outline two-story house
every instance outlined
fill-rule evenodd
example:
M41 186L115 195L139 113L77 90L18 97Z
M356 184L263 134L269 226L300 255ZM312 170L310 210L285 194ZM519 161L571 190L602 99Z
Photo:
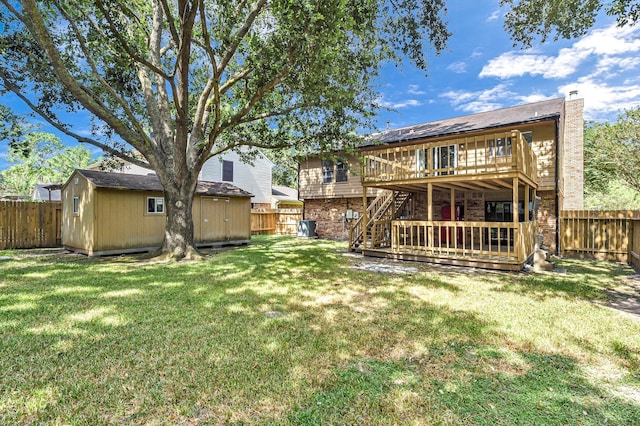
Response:
M197 179L202 181L223 182L230 183L239 188L252 194L251 203L252 208L270 208L272 200L272 174L273 162L260 152L251 163L244 161L238 153L230 151L211 158L205 162ZM153 170L144 168L127 162L121 162L119 168L109 167L106 171L143 175L154 174ZM87 168L91 170L101 170L101 163L95 163Z
M347 161L323 160L315 156L301 161L299 174L300 198L305 201L304 219L315 220L318 236L326 238L349 239L350 248L368 255L515 270L521 268L534 251L535 234L542 233L547 248L556 251L558 236L558 216L561 209L582 208L583 186L583 100L561 98L390 130L371 135L360 149L358 157L347 157Z

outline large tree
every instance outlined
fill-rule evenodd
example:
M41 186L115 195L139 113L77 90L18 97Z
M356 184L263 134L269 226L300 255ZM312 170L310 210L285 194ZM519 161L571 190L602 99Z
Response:
M616 204L616 208L630 208L625 204L629 198L636 198L640 191L640 107L620 114L616 123L589 123L585 129L585 192L592 198L605 198L610 199L611 194L623 194L630 193L629 197L624 197ZM609 207L614 203L608 200Z
M584 35L594 24L598 14L603 11L609 15L615 17L619 26L631 25L636 23L640 17L640 2L636 0L612 0L608 1L598 0L501 0L501 5L509 5L509 10L505 16L504 26L507 32L515 42L527 47L531 46L532 42L537 39L544 43L550 35L556 40L560 38L569 39Z
M245 145L256 148L277 148L305 145L327 150L354 141L354 129L366 127L377 107L373 86L381 65L406 55L419 67L426 68L426 49L442 50L449 35L444 20L444 0L46 0L0 0L0 87L14 93L52 125L81 142L90 143L118 157L155 170L163 186L167 203L167 223L162 251L176 259L194 255L193 240L192 197L199 171L207 158ZM88 110L93 120L93 135L87 136L58 114L64 111ZM135 150L143 159L131 154Z

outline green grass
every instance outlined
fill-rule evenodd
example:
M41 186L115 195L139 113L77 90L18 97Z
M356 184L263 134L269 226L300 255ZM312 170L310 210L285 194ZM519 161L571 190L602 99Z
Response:
M519 274L419 265L419 273L398 275L374 273L351 268L355 262L375 262L343 255L344 243L257 236L250 246L211 254L203 262L160 264L134 257L91 259L79 256L29 256L19 251L4 253L14 259L0 261L0 424L372 424L523 424L640 425L640 321L604 307L605 290L621 286L634 271L619 264L561 260L567 274Z

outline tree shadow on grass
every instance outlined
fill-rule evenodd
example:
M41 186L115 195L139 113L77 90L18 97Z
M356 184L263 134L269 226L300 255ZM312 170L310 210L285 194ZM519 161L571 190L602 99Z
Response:
M637 425L639 406L616 397L590 383L572 357L534 352L520 352L515 355L525 364L516 368L505 366L501 353L482 347L467 345L452 358L448 351L437 354L438 347L431 351L436 354L429 359L430 363L445 362L450 377L438 377L430 371L429 365L410 360L389 361L370 359L361 359L335 369L331 380L288 415L286 423L298 425L363 423L378 424L392 424L398 421L409 423L496 425L561 425L572 424L593 425L614 424ZM490 366L493 360L497 368Z
M477 365L464 359L498 339L494 324L482 320L472 313L449 310L409 294L398 277L349 271L335 243L281 238L258 239L250 246L213 255L207 261L178 264L147 264L134 257L114 260L78 258L62 264L52 259L22 264L0 265L0 283L5 283L0 294L0 384L1 423L115 423L244 422L334 423L359 422L359 418L403 422L395 403L418 407L413 412L442 421L433 406L465 419L466 414L434 398L435 385L460 370L472 375ZM449 290L446 279L433 283L418 277L410 284ZM562 376L567 380L582 377L576 368ZM510 391L508 377L497 383ZM603 393L594 388L587 390L597 397ZM461 382L458 387L468 386L473 394L472 384Z
M611 262L601 262L565 259L557 259L556 266L567 271L564 273L532 273L512 274L513 278L502 283L495 291L512 292L529 295L540 300L550 297L561 297L569 299L598 301L602 302L607 300L606 291L618 285L626 277L634 274L633 269L627 265Z

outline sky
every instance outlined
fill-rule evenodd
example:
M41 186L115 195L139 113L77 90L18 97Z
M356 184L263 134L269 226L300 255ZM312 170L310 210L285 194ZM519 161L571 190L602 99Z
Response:
M503 28L506 9L499 8L499 0L448 0L447 4L449 29L453 34L449 40L447 49L438 56L428 53L428 75L407 63L400 66L389 64L384 68L378 80L379 105L394 111L382 110L375 121L378 131L386 127L395 128L554 98L568 97L570 91L576 90L585 103L584 119L598 121L614 121L622 110L640 106L640 26L617 28L612 18L602 15L591 30L581 39L552 41L525 49L515 47ZM6 161L6 143L0 143L0 171L10 166ZM98 148L87 146L97 158L101 153ZM89 123L86 119L86 129L78 131L89 133ZM68 145L75 145L74 141L62 138ZM44 125L41 131L53 131Z

